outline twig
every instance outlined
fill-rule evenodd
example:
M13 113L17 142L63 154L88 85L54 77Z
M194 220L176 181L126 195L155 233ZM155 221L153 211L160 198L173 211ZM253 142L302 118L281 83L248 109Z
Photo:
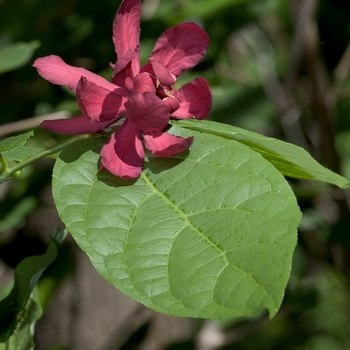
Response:
M239 33L231 37L232 42L243 39L246 49L246 54L250 60L254 60L262 86L266 94L275 105L280 122L287 141L294 143L308 150L308 146L301 129L299 118L301 113L299 108L293 103L293 99L286 93L284 87L279 80L276 69L276 65L274 57L273 49L267 38L257 25L251 24Z
M312 111L312 114L320 128L321 133L320 137L319 148L322 152L324 161L334 172L340 172L339 157L335 149L334 136L334 124L336 117L336 109L335 105L336 101L326 70L320 55L319 41L320 42L317 26L314 18L309 18L309 23L305 27L304 40L303 64L310 78L311 86L310 106ZM304 10L304 4L299 9L300 16ZM308 0L313 2L314 0Z
M290 0L290 5L293 12L294 13L295 25L294 35L292 43L290 63L289 72L286 82L285 86L286 92L289 95L292 91L294 84L304 53L307 44L306 41L306 34L310 25L313 21L314 14L318 4L318 0Z
M34 117L3 125L0 126L0 138L1 138L7 135L12 134L34 128L38 127L44 120L67 119L71 116L71 113L67 111L62 111Z
M346 49L337 66L334 71L334 85L338 85L346 78L349 73L350 67L350 43L349 43Z
M5 159L1 157L0 159L3 165L3 168L0 173L0 184L13 178L17 175L19 170L32 163L35 161L57 152L61 150L73 142L90 137L93 137L93 135L88 134L86 135L77 135L70 138L66 140L56 144L55 145L36 154L30 157L29 157L13 166L13 167L9 168Z
M152 18L157 10L159 3L160 0L144 0L142 6L143 6L142 17L144 20L148 20Z
M309 17L308 23L304 25L304 41L302 59L303 68L308 75L311 89L310 96L310 109L315 122L312 129L320 129L318 142L316 145L321 152L323 157L323 162L332 170L338 173L340 172L340 160L337 152L335 148L334 131L334 126L337 116L336 99L334 88L331 84L327 71L321 57L319 45L320 41L318 29L316 21L314 17ZM348 208L347 193L338 189L333 189L332 198L336 204L338 211L338 219L348 214ZM338 254L333 256L334 263L336 267L345 274L349 271L350 263L350 258L349 251L343 247L333 253ZM289 0L296 11L295 16L297 17L302 16L306 4L301 1ZM340 65L340 74L338 70L339 77L344 74ZM309 0L310 3L317 4L317 0ZM346 54L343 58L347 60Z

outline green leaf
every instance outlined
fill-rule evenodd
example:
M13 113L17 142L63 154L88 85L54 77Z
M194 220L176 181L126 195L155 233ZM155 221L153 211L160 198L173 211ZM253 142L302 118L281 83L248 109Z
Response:
M24 42L19 42L10 44L0 50L0 74L19 68L29 62L34 52L40 45L39 41L33 41L28 43Z
M7 138L4 140L0 141L0 153L11 151L16 149L24 145L31 136L33 136L33 131L31 131L20 135Z
M220 136L227 139L235 140L249 147L260 154L280 171L283 175L294 178L310 180L315 180L330 183L342 188L347 188L349 183L347 179L322 166L302 148L295 145L272 138L261 135L257 133L229 125L210 121L185 120L171 122L187 129L189 129Z
M0 300L1 300L8 296L8 295L11 291L13 287L13 282L11 282L4 286L5 287L0 288Z
M285 179L273 166L257 153L237 142L220 137L174 127L173 132L184 136L195 135L195 140L190 152L166 159L148 155L142 176L134 181L124 181L106 171L98 172L99 153L105 138L84 140L69 145L60 155L55 164L53 176L53 195L60 216L80 247L87 253L98 272L128 296L159 312L179 316L211 318L224 318L255 314L266 307L271 317L278 311L290 273L292 255L296 242L296 232L301 215L294 195Z
M45 150L45 148L39 147L32 147L20 146L14 150L8 151L3 153L4 158L8 161L11 161L20 162L24 160Z
M34 326L37 320L41 317L43 312L41 306L33 296L30 297L25 306L25 315L23 319L18 327L8 341L8 348L12 350L34 350L34 339L33 341L34 333ZM6 350L6 343L0 343L0 350Z
M25 259L16 267L15 274L15 283L9 295L0 301L0 308L1 312L0 317L0 342L8 341L11 335L22 330L27 327L28 317L31 319L37 314L38 310L37 306L31 304L30 299L38 280L47 266L55 260L57 253L57 244L62 241L65 236L66 232L65 230L55 230L50 233L50 241L46 253L42 255L29 257ZM28 308L30 308L30 315L28 315Z
M191 0L183 3L183 7L182 11L184 16L190 17L193 16L203 18L211 17L215 14L228 8L248 2L247 0L216 0L218 1L207 0L201 1L200 7L197 0Z
M201 20L215 17L215 20L219 14L224 11L232 8L235 6L241 5L249 2L249 0L219 0L215 1L209 0L188 0L183 2L176 2L166 1L160 2L156 12L155 17L158 19L162 18L162 19L174 24L178 23L179 21L183 21L190 18L200 18ZM146 5L143 9L145 13L145 17L150 15L146 12L149 10Z
M0 234L1 234L17 227L21 227L24 221L28 214L32 212L37 205L38 201L38 198L33 196L27 196L17 202L15 206L11 210L8 214L1 218L0 219Z

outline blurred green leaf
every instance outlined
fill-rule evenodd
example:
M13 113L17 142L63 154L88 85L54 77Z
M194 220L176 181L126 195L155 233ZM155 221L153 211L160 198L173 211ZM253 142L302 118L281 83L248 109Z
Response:
M0 301L0 342L4 342L9 340L12 334L17 334L27 327L27 323L38 315L39 309L37 305L30 302L30 298L37 283L45 268L53 262L57 255L57 246L64 238L66 234L66 230L59 229L50 232L50 241L46 253L42 255L29 257L25 259L16 267L15 274L15 283L9 295ZM32 327L33 323L29 325ZM28 332L24 330L25 334Z
M20 200L10 211L7 215L0 219L0 234L9 230L20 227L23 223L27 215L36 207L37 203L37 198L33 196L27 196Z
M33 41L28 43L24 42L19 42L7 45L6 47L0 49L0 74L19 68L29 62L34 52L40 45L39 41Z
M33 136L33 131L31 131L17 136L9 137L4 140L0 141L0 153L11 151L16 149L19 147L24 145L31 136Z
M211 18L219 13L219 12L224 11L231 7L246 3L252 0L219 0L215 1L209 0L188 0L186 1L164 1L159 4L156 15L157 18L165 18L171 22L178 22L183 21L189 18ZM149 10L145 5L146 11Z
M350 130L343 130L335 135L335 144L337 151L340 156L342 160L342 170L347 177L350 177Z
M229 125L211 121L181 120L172 123L188 129L217 135L229 139L235 140L248 146L255 151L259 153L272 164L284 175L294 178L322 181L336 185L341 188L346 188L349 183L347 179L322 166L302 148L292 144L256 133Z
M244 3L249 2L249 0L218 0L214 1L210 0L188 0L185 2L183 2L183 12L184 16L191 17L202 17L204 18L213 16L214 14L224 10L229 7L235 6Z
M256 131L259 130L268 128L273 121L275 112L272 102L266 98L263 91L259 88L255 88L244 86L241 84L233 84L229 86L211 88L213 95L214 102L211 111L211 118L217 122L236 125L242 128Z
M4 299L11 291L13 287L13 283L10 283L5 286L1 288L0 289L0 300Z
M315 307L311 308L302 315L302 320L309 328L315 331L315 335L322 334L332 339L329 340L338 342L336 349L348 349L350 342L349 335L350 323L350 319L348 310L349 306L349 289L348 284L343 275L329 266L325 265L316 275L312 276L312 284L318 289L319 295L319 301ZM301 347L301 349L329 349L323 346L319 341L318 347ZM328 343L326 341L324 345Z
M34 343L33 339L34 333L34 328L33 326L36 322L42 315L42 308L33 295L31 295L25 306L25 315L23 319L18 327L14 332L14 334L9 338L8 345L8 349L15 350L34 350ZM6 343L0 343L0 350L6 350Z

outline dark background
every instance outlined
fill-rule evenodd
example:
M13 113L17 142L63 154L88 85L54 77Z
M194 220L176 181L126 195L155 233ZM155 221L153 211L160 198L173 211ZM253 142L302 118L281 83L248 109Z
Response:
M242 127L294 143L305 148L322 164L350 179L350 2L337 0L144 0L141 28L142 61L146 62L157 37L168 27L184 21L195 21L208 32L211 42L207 55L193 70L183 75L178 81L179 86L197 76L202 76L209 80L214 98L210 119ZM218 321L183 319L159 315L130 300L98 276L88 260L69 237L60 250L57 262L50 267L39 284L45 314L36 326L36 349L204 349L257 349L340 350L350 348L350 295L349 291L350 239L349 192L316 183L290 180L303 214L291 277L281 309L275 318L270 321L264 312L253 318ZM22 120L22 133L32 126L33 117L65 110L75 116L79 113L73 94L42 79L31 65L35 58L53 54L59 55L69 64L84 67L108 78L111 74L109 63L116 60L111 35L112 22L120 0L0 0L0 49L11 43L37 41L41 44L28 64L19 69L0 75L0 138L5 136L1 125L11 125L7 135L16 134L10 130L13 122ZM43 253L46 248L48 231L60 225L50 194L50 179L53 160L42 160L26 168L18 180L0 185L0 286L11 280L14 267L27 256ZM56 142L59 137L37 129L30 145L48 146Z

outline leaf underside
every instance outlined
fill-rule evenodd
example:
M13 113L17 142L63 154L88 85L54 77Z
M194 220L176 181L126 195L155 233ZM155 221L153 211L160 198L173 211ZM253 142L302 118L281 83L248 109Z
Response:
M134 181L124 181L105 171L98 172L99 151L106 139L91 139L79 141L68 146L56 161L53 177L53 194L60 216L79 245L88 255L99 273L128 296L159 312L179 316L210 318L236 317L255 314L264 308L268 309L271 317L278 311L290 273L292 255L296 242L296 232L301 216L293 193L284 178L273 166L257 153L238 142L175 127L172 131L181 136L195 135L195 141L190 151L169 159L158 158L149 154L141 177Z

